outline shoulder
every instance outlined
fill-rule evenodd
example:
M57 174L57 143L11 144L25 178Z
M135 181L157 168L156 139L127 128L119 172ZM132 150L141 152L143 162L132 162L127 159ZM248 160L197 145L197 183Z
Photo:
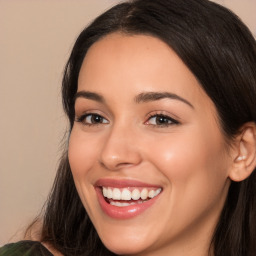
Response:
M0 248L0 256L53 256L53 254L48 251L40 242L36 241L30 241L26 240L28 241L22 241L15 243L8 244Z

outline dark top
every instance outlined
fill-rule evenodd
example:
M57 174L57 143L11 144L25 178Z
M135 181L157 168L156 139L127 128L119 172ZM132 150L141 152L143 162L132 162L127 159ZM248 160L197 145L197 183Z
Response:
M48 251L40 242L34 241L20 241L20 242L8 244L0 248L0 256L53 256L53 254Z

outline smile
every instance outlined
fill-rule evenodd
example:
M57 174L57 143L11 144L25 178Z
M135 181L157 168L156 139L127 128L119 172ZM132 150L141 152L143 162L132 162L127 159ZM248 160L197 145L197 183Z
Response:
M99 203L103 212L107 214L110 218L125 219L135 217L143 212L147 209L151 207L158 198L162 191L162 187L147 184L136 181L126 180L101 180L97 182L95 187L98 198Z
M153 198L158 195L161 191L161 188L156 189L140 188L125 188L121 189L117 188L109 188L103 187L102 190L103 195L107 201L108 202L112 205L114 205L118 207L123 207L131 205L143 203Z

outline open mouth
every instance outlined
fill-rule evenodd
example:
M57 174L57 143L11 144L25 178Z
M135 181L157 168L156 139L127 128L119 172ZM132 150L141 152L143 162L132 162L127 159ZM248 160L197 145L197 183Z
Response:
M160 188L140 188L142 187L136 188L129 187L125 188L101 187L102 194L106 202L114 206L121 207L125 207L137 204L141 204L146 202L152 199L161 193L162 189Z
M158 185L153 184L149 184L139 181L128 179L99 179L94 185L98 199L99 204L103 212L112 218L117 219L127 219L135 217L141 214L148 209L152 207L158 201L164 189Z

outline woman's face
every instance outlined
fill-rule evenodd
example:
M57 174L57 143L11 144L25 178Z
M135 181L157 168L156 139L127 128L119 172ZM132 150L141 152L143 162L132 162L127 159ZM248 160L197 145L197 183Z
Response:
M69 159L76 187L82 202L104 244L112 251L118 254L151 255L184 255L206 255L212 234L223 206L229 186L228 174L231 163L224 137L219 127L215 106L203 90L194 76L172 49L160 40L151 36L139 35L131 36L116 33L109 35L92 45L84 60L80 71L75 106L76 119L71 133L69 145Z

